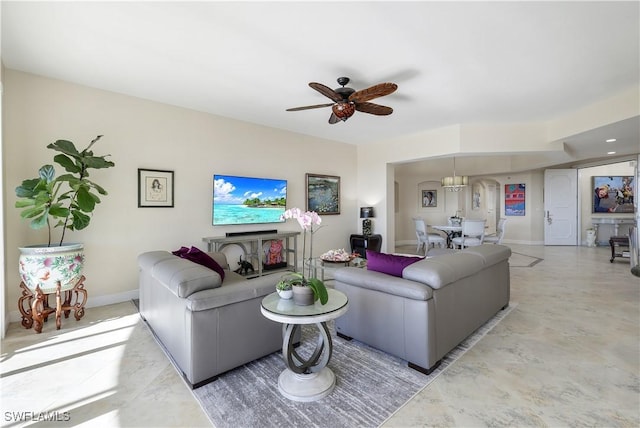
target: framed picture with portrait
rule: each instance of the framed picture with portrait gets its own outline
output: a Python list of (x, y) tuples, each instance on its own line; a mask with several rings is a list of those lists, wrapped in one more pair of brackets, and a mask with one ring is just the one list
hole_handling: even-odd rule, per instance
[(340, 214), (340, 176), (323, 175), (306, 173), (306, 211), (314, 211), (322, 215), (327, 215)]
[(430, 190), (421, 190), (421, 203), (423, 208), (426, 208), (437, 207), (437, 190), (433, 189), (428, 189)]
[(146, 169), (138, 169), (138, 207), (174, 207), (174, 171)]

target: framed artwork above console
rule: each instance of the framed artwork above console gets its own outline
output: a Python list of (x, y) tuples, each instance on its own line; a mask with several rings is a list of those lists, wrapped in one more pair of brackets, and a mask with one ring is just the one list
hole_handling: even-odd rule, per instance
[(592, 183), (593, 195), (592, 213), (607, 214), (634, 213), (634, 207), (635, 182), (633, 176), (592, 176)]

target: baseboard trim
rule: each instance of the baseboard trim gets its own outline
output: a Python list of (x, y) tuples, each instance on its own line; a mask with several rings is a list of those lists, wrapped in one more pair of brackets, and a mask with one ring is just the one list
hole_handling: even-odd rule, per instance
[[(121, 293), (106, 295), (92, 297), (89, 290), (89, 297), (85, 306), (85, 308), (100, 307), (124, 302), (139, 298), (139, 290), (137, 289)], [(22, 322), (22, 316), (19, 310), (9, 312), (9, 322)]]

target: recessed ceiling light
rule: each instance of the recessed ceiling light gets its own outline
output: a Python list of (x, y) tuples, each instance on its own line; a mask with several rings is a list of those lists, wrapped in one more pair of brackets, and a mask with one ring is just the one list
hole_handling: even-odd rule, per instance
[(618, 141), (614, 138), (610, 139), (608, 139), (605, 141), (609, 143), (613, 142)]
[(607, 152), (608, 155), (612, 155), (616, 153), (615, 151), (611, 151)]

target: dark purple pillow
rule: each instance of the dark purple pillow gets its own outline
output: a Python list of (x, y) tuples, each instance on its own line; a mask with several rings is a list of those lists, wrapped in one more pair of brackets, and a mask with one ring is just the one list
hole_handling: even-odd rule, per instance
[(404, 268), (414, 263), (423, 259), (423, 257), (416, 256), (416, 257), (396, 255), (377, 252), (370, 250), (366, 250), (367, 268), (369, 270), (375, 271), (398, 277), (402, 277), (402, 272)]
[(192, 247), (188, 251), (182, 254), (178, 254), (178, 256), (191, 261), (195, 263), (199, 264), (217, 272), (220, 276), (222, 281), (226, 277), (223, 268), (212, 258), (207, 254), (196, 247)]
[(187, 253), (188, 251), (189, 253), (189, 248), (184, 246), (181, 247), (181, 248), (172, 252), (172, 254), (177, 256), (182, 257), (182, 255)]

